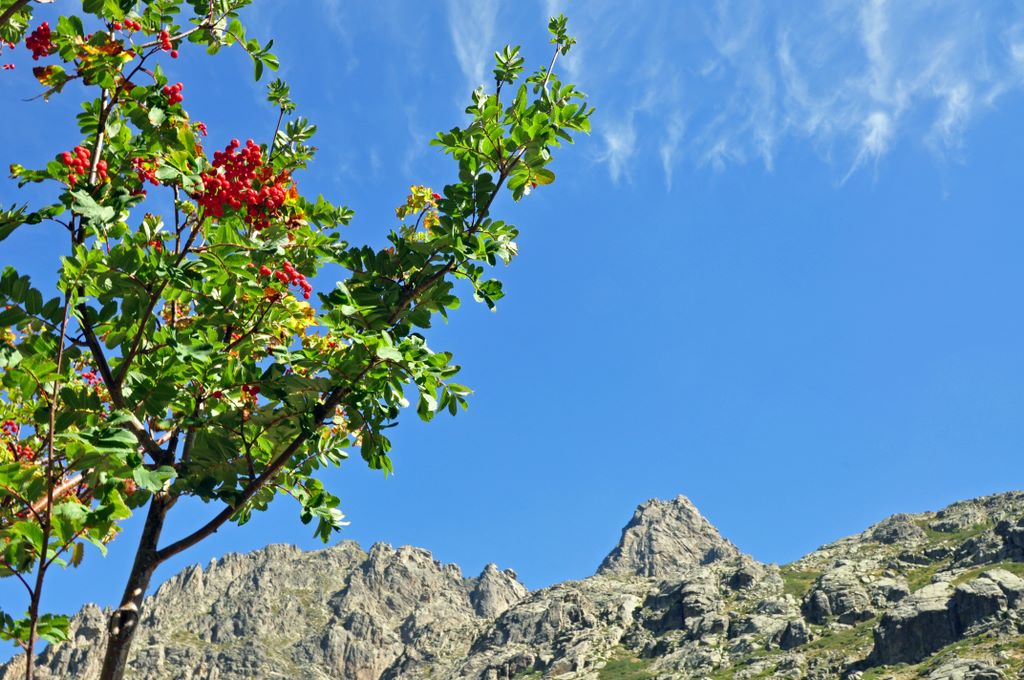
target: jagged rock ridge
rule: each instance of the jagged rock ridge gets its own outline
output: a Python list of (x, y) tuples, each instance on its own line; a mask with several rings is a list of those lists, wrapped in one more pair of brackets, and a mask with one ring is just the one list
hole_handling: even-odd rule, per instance
[[(230, 555), (202, 569), (193, 566), (164, 584), (147, 602), (128, 677), (140, 679), (344, 678), (353, 680), (442, 679), (497, 680), (551, 678), (589, 680), (667, 680), (671, 678), (930, 678), (934, 680), (992, 680), (1024, 677), (1024, 493), (1007, 493), (954, 504), (936, 513), (893, 516), (858, 535), (837, 541), (785, 566), (765, 565), (739, 552), (684, 498), (642, 504), (595, 576), (528, 593), (512, 573), (489, 565), (478, 578), (464, 578), (456, 566), (437, 563), (425, 550), (375, 545), (367, 553), (351, 542), (313, 553), (276, 545), (248, 555)], [(73, 620), (71, 641), (43, 652), (41, 678), (96, 677), (105, 614), (88, 606)], [(0, 670), (0, 680), (21, 678), (18, 660)]]

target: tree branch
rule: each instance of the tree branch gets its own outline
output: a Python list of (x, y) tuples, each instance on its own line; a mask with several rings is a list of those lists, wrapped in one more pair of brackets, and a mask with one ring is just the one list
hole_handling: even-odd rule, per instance
[[(171, 280), (165, 277), (156, 290), (151, 293), (150, 301), (140, 320), (139, 328), (132, 340), (130, 347), (119, 367), (116, 383), (119, 392), (132, 362), (140, 349), (144, 338), (148, 320), (166, 287)], [(186, 256), (198, 233), (198, 228), (194, 228), (190, 233), (184, 247), (178, 255), (174, 267), (179, 266)]]
[[(155, 552), (154, 560), (157, 565), (193, 546), (214, 533), (233, 516), (242, 506), (271, 481), (307, 440), (311, 433), (300, 433), (261, 473), (244, 488), (233, 506), (229, 505), (204, 525), (189, 535)], [(323, 404), (314, 409), (314, 417), (318, 429), (321, 422), (327, 414), (331, 413), (350, 390), (349, 386), (339, 386), (333, 390)], [(372, 360), (363, 371), (350, 384), (358, 384), (375, 364)]]
[(128, 408), (119, 384), (115, 380), (105, 356), (101, 345), (88, 319), (88, 307), (83, 303), (76, 307), (80, 316), (81, 325), (86, 341), (108, 390), (115, 407), (124, 412), (128, 418), (127, 427), (136, 437), (141, 447), (157, 462), (165, 461), (166, 453), (146, 430), (144, 425)]
[(0, 16), (0, 28), (4, 27), (14, 15), (16, 13), (25, 7), (29, 2), (29, 0), (16, 0), (13, 4), (4, 11)]

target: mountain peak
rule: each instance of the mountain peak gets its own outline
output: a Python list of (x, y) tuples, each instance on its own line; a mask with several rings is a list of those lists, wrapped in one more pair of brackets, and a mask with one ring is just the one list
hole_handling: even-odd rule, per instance
[[(606, 575), (565, 582), (529, 593), (513, 572), (488, 564), (477, 578), (466, 578), (456, 565), (438, 563), (427, 550), (378, 544), (365, 551), (353, 541), (310, 553), (278, 544), (247, 555), (226, 555), (202, 569), (193, 566), (167, 582), (146, 602), (129, 673), (138, 680), (194, 677), (245, 680), (293, 677), (350, 680), (422, 680), (429, 677), (468, 680), (539, 676), (576, 680), (598, 677), (804, 677), (854, 677), (869, 670), (877, 677), (1023, 678), (1018, 650), (1024, 620), (1024, 492), (961, 501), (937, 512), (894, 516), (855, 536), (840, 539), (786, 566), (761, 565), (726, 541), (686, 498), (643, 503), (624, 530), (620, 544), (600, 568)], [(72, 618), (68, 641), (47, 647), (39, 656), (39, 680), (99, 678), (108, 614), (91, 605)], [(23, 680), (24, 658), (0, 664), (0, 680)]]
[(702, 515), (687, 497), (680, 495), (670, 501), (652, 499), (638, 506), (631, 520), (623, 529), (619, 544), (604, 560), (598, 570), (598, 574), (617, 573), (629, 573), (649, 577), (664, 577), (688, 568), (737, 557), (741, 554), (734, 545), (722, 537), (716, 528)]

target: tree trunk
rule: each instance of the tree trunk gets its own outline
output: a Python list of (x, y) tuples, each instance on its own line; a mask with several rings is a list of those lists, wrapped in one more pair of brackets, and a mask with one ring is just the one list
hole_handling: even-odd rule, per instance
[(175, 498), (162, 492), (154, 495), (150, 503), (135, 559), (120, 605), (110, 618), (106, 651), (100, 680), (120, 680), (124, 677), (128, 656), (140, 617), (142, 602), (149, 585), (151, 577), (159, 563), (156, 558), (157, 547), (167, 512), (175, 502)]

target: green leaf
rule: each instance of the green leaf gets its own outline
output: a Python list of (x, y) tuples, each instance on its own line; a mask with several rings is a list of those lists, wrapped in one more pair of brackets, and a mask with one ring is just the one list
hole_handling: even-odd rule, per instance
[(555, 176), (553, 172), (545, 168), (534, 170), (533, 177), (534, 182), (540, 185), (547, 185), (553, 183), (555, 179)]
[(69, 620), (67, 616), (61, 615), (44, 614), (39, 617), (37, 624), (37, 633), (39, 637), (51, 643), (65, 642), (68, 638)]
[(116, 215), (115, 209), (107, 206), (101, 206), (85, 190), (79, 190), (70, 193), (74, 200), (73, 207), (73, 211), (91, 221), (102, 223), (106, 223), (112, 221)]
[(386, 345), (380, 345), (376, 351), (376, 356), (384, 360), (397, 361), (402, 361), (404, 357), (401, 352), (392, 346)]
[(6, 310), (0, 309), (0, 327), (12, 326), (26, 318), (26, 315), (21, 308), (13, 306)]
[(153, 107), (149, 110), (147, 118), (150, 124), (154, 127), (160, 126), (166, 119), (166, 112), (162, 109), (158, 107)]
[(79, 566), (84, 556), (84, 543), (76, 542), (72, 548), (72, 555), (69, 561), (70, 565), (75, 567)]
[(133, 471), (132, 477), (138, 486), (149, 491), (154, 492), (161, 491), (167, 482), (175, 477), (176, 473), (173, 467), (167, 466), (162, 466), (154, 470), (144, 468), (138, 468)]

